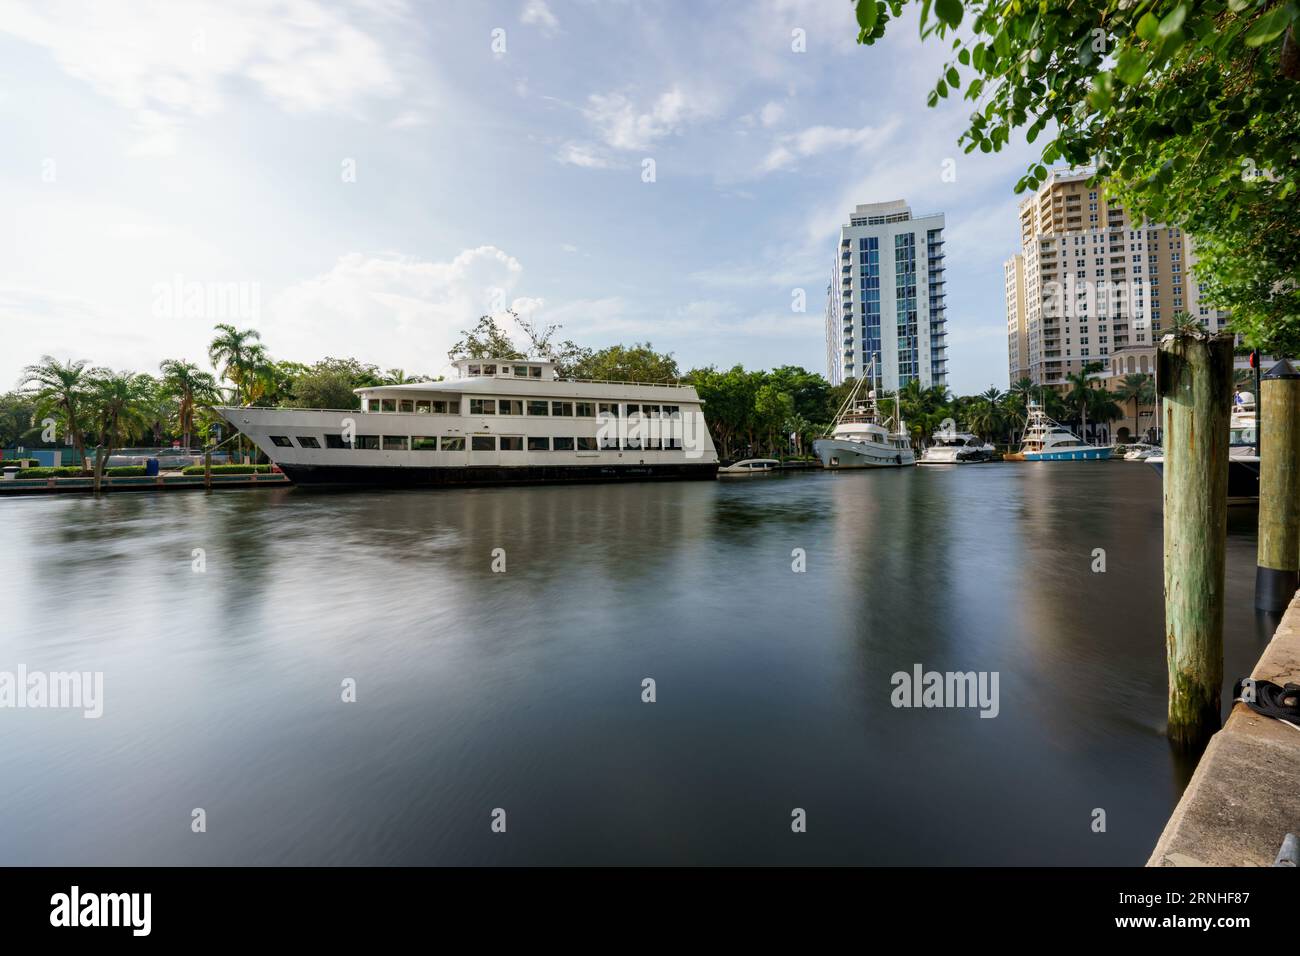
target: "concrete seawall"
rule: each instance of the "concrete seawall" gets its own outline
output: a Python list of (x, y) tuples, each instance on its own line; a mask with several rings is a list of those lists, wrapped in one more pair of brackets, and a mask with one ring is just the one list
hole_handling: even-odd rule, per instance
[[(1163, 832), (1147, 866), (1272, 866), (1287, 832), (1300, 834), (1300, 731), (1277, 720), (1256, 714), (1243, 704), (1235, 704), (1223, 729), (1213, 737)], [(1266, 679), (1281, 685), (1300, 682), (1300, 595), (1291, 602), (1274, 636), (1250, 675), (1257, 679)]]

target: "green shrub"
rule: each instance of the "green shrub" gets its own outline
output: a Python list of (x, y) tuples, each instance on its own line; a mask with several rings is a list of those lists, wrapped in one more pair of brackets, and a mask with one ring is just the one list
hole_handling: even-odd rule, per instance
[(105, 475), (109, 477), (129, 477), (146, 476), (146, 466), (123, 466), (121, 467), (112, 467), (105, 469)]
[(60, 467), (56, 468), (46, 467), (34, 467), (19, 472), (16, 477), (20, 479), (46, 479), (52, 477), (79, 477), (90, 474), (81, 469), (74, 467)]
[(25, 461), (28, 467), (39, 467), (39, 459), (4, 459), (0, 461), (0, 468), (15, 467), (22, 468)]
[[(212, 474), (266, 474), (271, 472), (271, 465), (244, 465), (235, 464), (231, 465), (213, 465)], [(203, 465), (195, 465), (182, 468), (182, 475), (201, 475), (205, 472)]]

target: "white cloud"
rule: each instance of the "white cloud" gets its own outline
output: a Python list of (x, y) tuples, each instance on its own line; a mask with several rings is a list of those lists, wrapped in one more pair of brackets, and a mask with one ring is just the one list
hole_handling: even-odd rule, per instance
[(591, 144), (576, 142), (570, 142), (563, 145), (555, 156), (562, 163), (588, 168), (610, 168), (613, 164), (604, 151)]
[(329, 355), (349, 355), (387, 367), (400, 367), (435, 374), (447, 365), (447, 348), (484, 313), (501, 312), (509, 302), (533, 310), (532, 300), (511, 297), (523, 268), (517, 260), (493, 245), (464, 250), (449, 261), (437, 262), (393, 254), (369, 255), (354, 253), (343, 256), (329, 272), (286, 289), (272, 300), (263, 325), (263, 337), (275, 352), (308, 362)]
[(772, 101), (765, 104), (760, 111), (759, 118), (763, 126), (768, 127), (772, 127), (781, 121), (785, 114), (785, 106), (778, 102)]
[(403, 112), (388, 123), (388, 128), (396, 130), (414, 128), (420, 127), (428, 125), (429, 121), (426, 116), (418, 112), (409, 110)]
[(690, 123), (712, 116), (715, 108), (709, 97), (685, 91), (679, 86), (674, 86), (657, 97), (648, 109), (641, 109), (624, 93), (592, 94), (584, 113), (606, 146), (620, 150), (644, 150), (668, 135), (679, 133)]
[(521, 22), (528, 25), (535, 25), (540, 27), (544, 33), (551, 34), (558, 30), (559, 22), (544, 0), (527, 0), (520, 17)]
[(193, 0), (183, 4), (168, 0), (134, 0), (126, 14), (122, 5), (96, 2), (57, 4), (5, 0), (0, 3), (0, 30), (47, 50), (65, 72), (85, 82), (102, 95), (134, 112), (148, 135), (140, 150), (157, 155), (170, 147), (157, 128), (189, 117), (209, 115), (221, 110), (234, 81), (250, 81), (270, 100), (288, 111), (359, 113), (362, 102), (373, 96), (392, 97), (402, 90), (382, 44), (343, 16), (335, 6), (316, 0)]
[(783, 135), (768, 154), (761, 167), (765, 173), (793, 166), (799, 159), (811, 157), (832, 150), (850, 147), (860, 147), (873, 143), (879, 144), (889, 137), (893, 125), (882, 130), (868, 126), (856, 129), (824, 126), (816, 126), (794, 133)]

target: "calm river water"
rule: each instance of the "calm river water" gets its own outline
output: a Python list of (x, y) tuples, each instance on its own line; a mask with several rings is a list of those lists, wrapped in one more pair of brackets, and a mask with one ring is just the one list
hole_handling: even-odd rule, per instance
[[(97, 721), (68, 710), (0, 709), (0, 864), (580, 864), (584, 863), (1143, 864), (1189, 772), (1166, 746), (1159, 477), (1144, 464), (1116, 463), (994, 464), (950, 469), (772, 476), (689, 483), (328, 494), (295, 489), (0, 501), (0, 671), (103, 671), (104, 713)], [(1230, 514), (1227, 681), (1249, 672), (1270, 630), (1253, 612), (1254, 510)], [(999, 672), (999, 711), (893, 708), (892, 673), (925, 670)], [(807, 832), (791, 832), (793, 809), (806, 811)], [(206, 811), (206, 833), (191, 832), (193, 809)], [(1093, 808), (1106, 810), (1106, 832), (1092, 832)], [(491, 831), (494, 808), (505, 809), (506, 833)], [(655, 680), (655, 703), (642, 702), (642, 679)], [(1105, 549), (1106, 573), (1092, 572), (1095, 548)], [(806, 553), (806, 573), (792, 571), (794, 548)], [(341, 700), (347, 678), (356, 681), (356, 702)], [(494, 549), (504, 549), (505, 572), (493, 572)]]

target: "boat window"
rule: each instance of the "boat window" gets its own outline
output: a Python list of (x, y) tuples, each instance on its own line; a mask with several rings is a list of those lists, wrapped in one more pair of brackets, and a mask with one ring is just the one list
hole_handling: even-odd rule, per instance
[(540, 366), (534, 366), (530, 368), (530, 377), (537, 378), (541, 378), (542, 370)]
[(392, 399), (381, 399), (381, 411), (387, 413), (391, 413), (396, 411), (396, 400)]
[(496, 451), (496, 440), (495, 436), (490, 436), (476, 435), (472, 437), (471, 448), (474, 451)]
[(478, 365), (470, 365), (466, 367), (468, 376), (478, 376), (482, 374), (482, 368)]
[(619, 446), (617, 435), (602, 435), (600, 438), (600, 450), (617, 450)]
[(496, 402), (492, 399), (470, 399), (470, 415), (494, 415), (496, 412)]
[(571, 437), (555, 437), (553, 440), (553, 451), (573, 451), (575, 439)]
[(522, 377), (527, 377), (528, 373), (528, 366), (514, 366), (513, 370), (515, 376)]
[(483, 367), (483, 374), (486, 376), (495, 376), (497, 370), (495, 365), (485, 364)]
[(379, 450), (380, 437), (376, 435), (358, 435), (355, 439), (355, 448), (366, 450)]
[(549, 414), (549, 403), (545, 400), (530, 400), (527, 404), (527, 411), (530, 416), (545, 416)]
[(550, 439), (547, 437), (529, 437), (527, 440), (527, 449), (530, 451), (550, 451)]
[(326, 449), (344, 449), (349, 447), (343, 440), (342, 434), (325, 434)]
[(639, 413), (640, 406), (635, 404), (628, 404), (626, 407), (626, 414), (629, 416)]
[(628, 435), (624, 446), (625, 450), (641, 450), (642, 445), (640, 436)]
[(642, 405), (642, 414), (649, 416), (658, 416), (660, 413), (660, 405)]
[(429, 414), (431, 410), (431, 402), (428, 400), (416, 400), (415, 405), (415, 411), (420, 414)]
[(608, 415), (615, 418), (619, 417), (619, 407), (618, 403), (599, 403), (599, 412), (603, 415)]
[(498, 401), (498, 412), (502, 415), (524, 415), (523, 400), (510, 400), (502, 399)]
[(418, 436), (412, 436), (411, 441), (411, 449), (415, 450), (436, 451), (438, 443), (436, 437)]
[(454, 437), (444, 436), (440, 438), (440, 449), (443, 451), (465, 451), (465, 438), (458, 436)]
[(572, 402), (556, 401), (551, 402), (551, 414), (555, 416), (573, 417), (574, 413), (574, 406)]
[(270, 436), (273, 443), (278, 447), (292, 447), (292, 443), (287, 436), (281, 436), (273, 435)]
[(401, 400), (399, 406), (400, 411), (404, 413), (412, 413), (414, 410), (414, 404), (412, 400)]
[(680, 414), (680, 407), (675, 405), (662, 405), (662, 410), (665, 415), (674, 416)]
[(460, 415), (460, 403), (457, 401), (448, 402), (448, 413), (454, 415)]
[(431, 402), (433, 414), (445, 414), (447, 410), (447, 403), (444, 401), (439, 401), (435, 400)]
[(593, 451), (597, 450), (597, 440), (593, 437), (579, 437), (575, 439), (577, 451)]
[(407, 436), (392, 436), (384, 435), (382, 444), (383, 450), (388, 450), (403, 451), (408, 450), (409, 444), (409, 440)]
[(681, 438), (668, 438), (666, 440), (665, 447), (670, 450), (680, 450), (683, 446)]
[(577, 417), (595, 417), (596, 413), (595, 403), (587, 402), (577, 402), (575, 405), (575, 413)]
[(523, 451), (523, 436), (502, 436), (500, 439), (500, 451)]
[(299, 444), (302, 448), (319, 449), (320, 447), (318, 440), (314, 437), (310, 436), (299, 436), (298, 439)]

